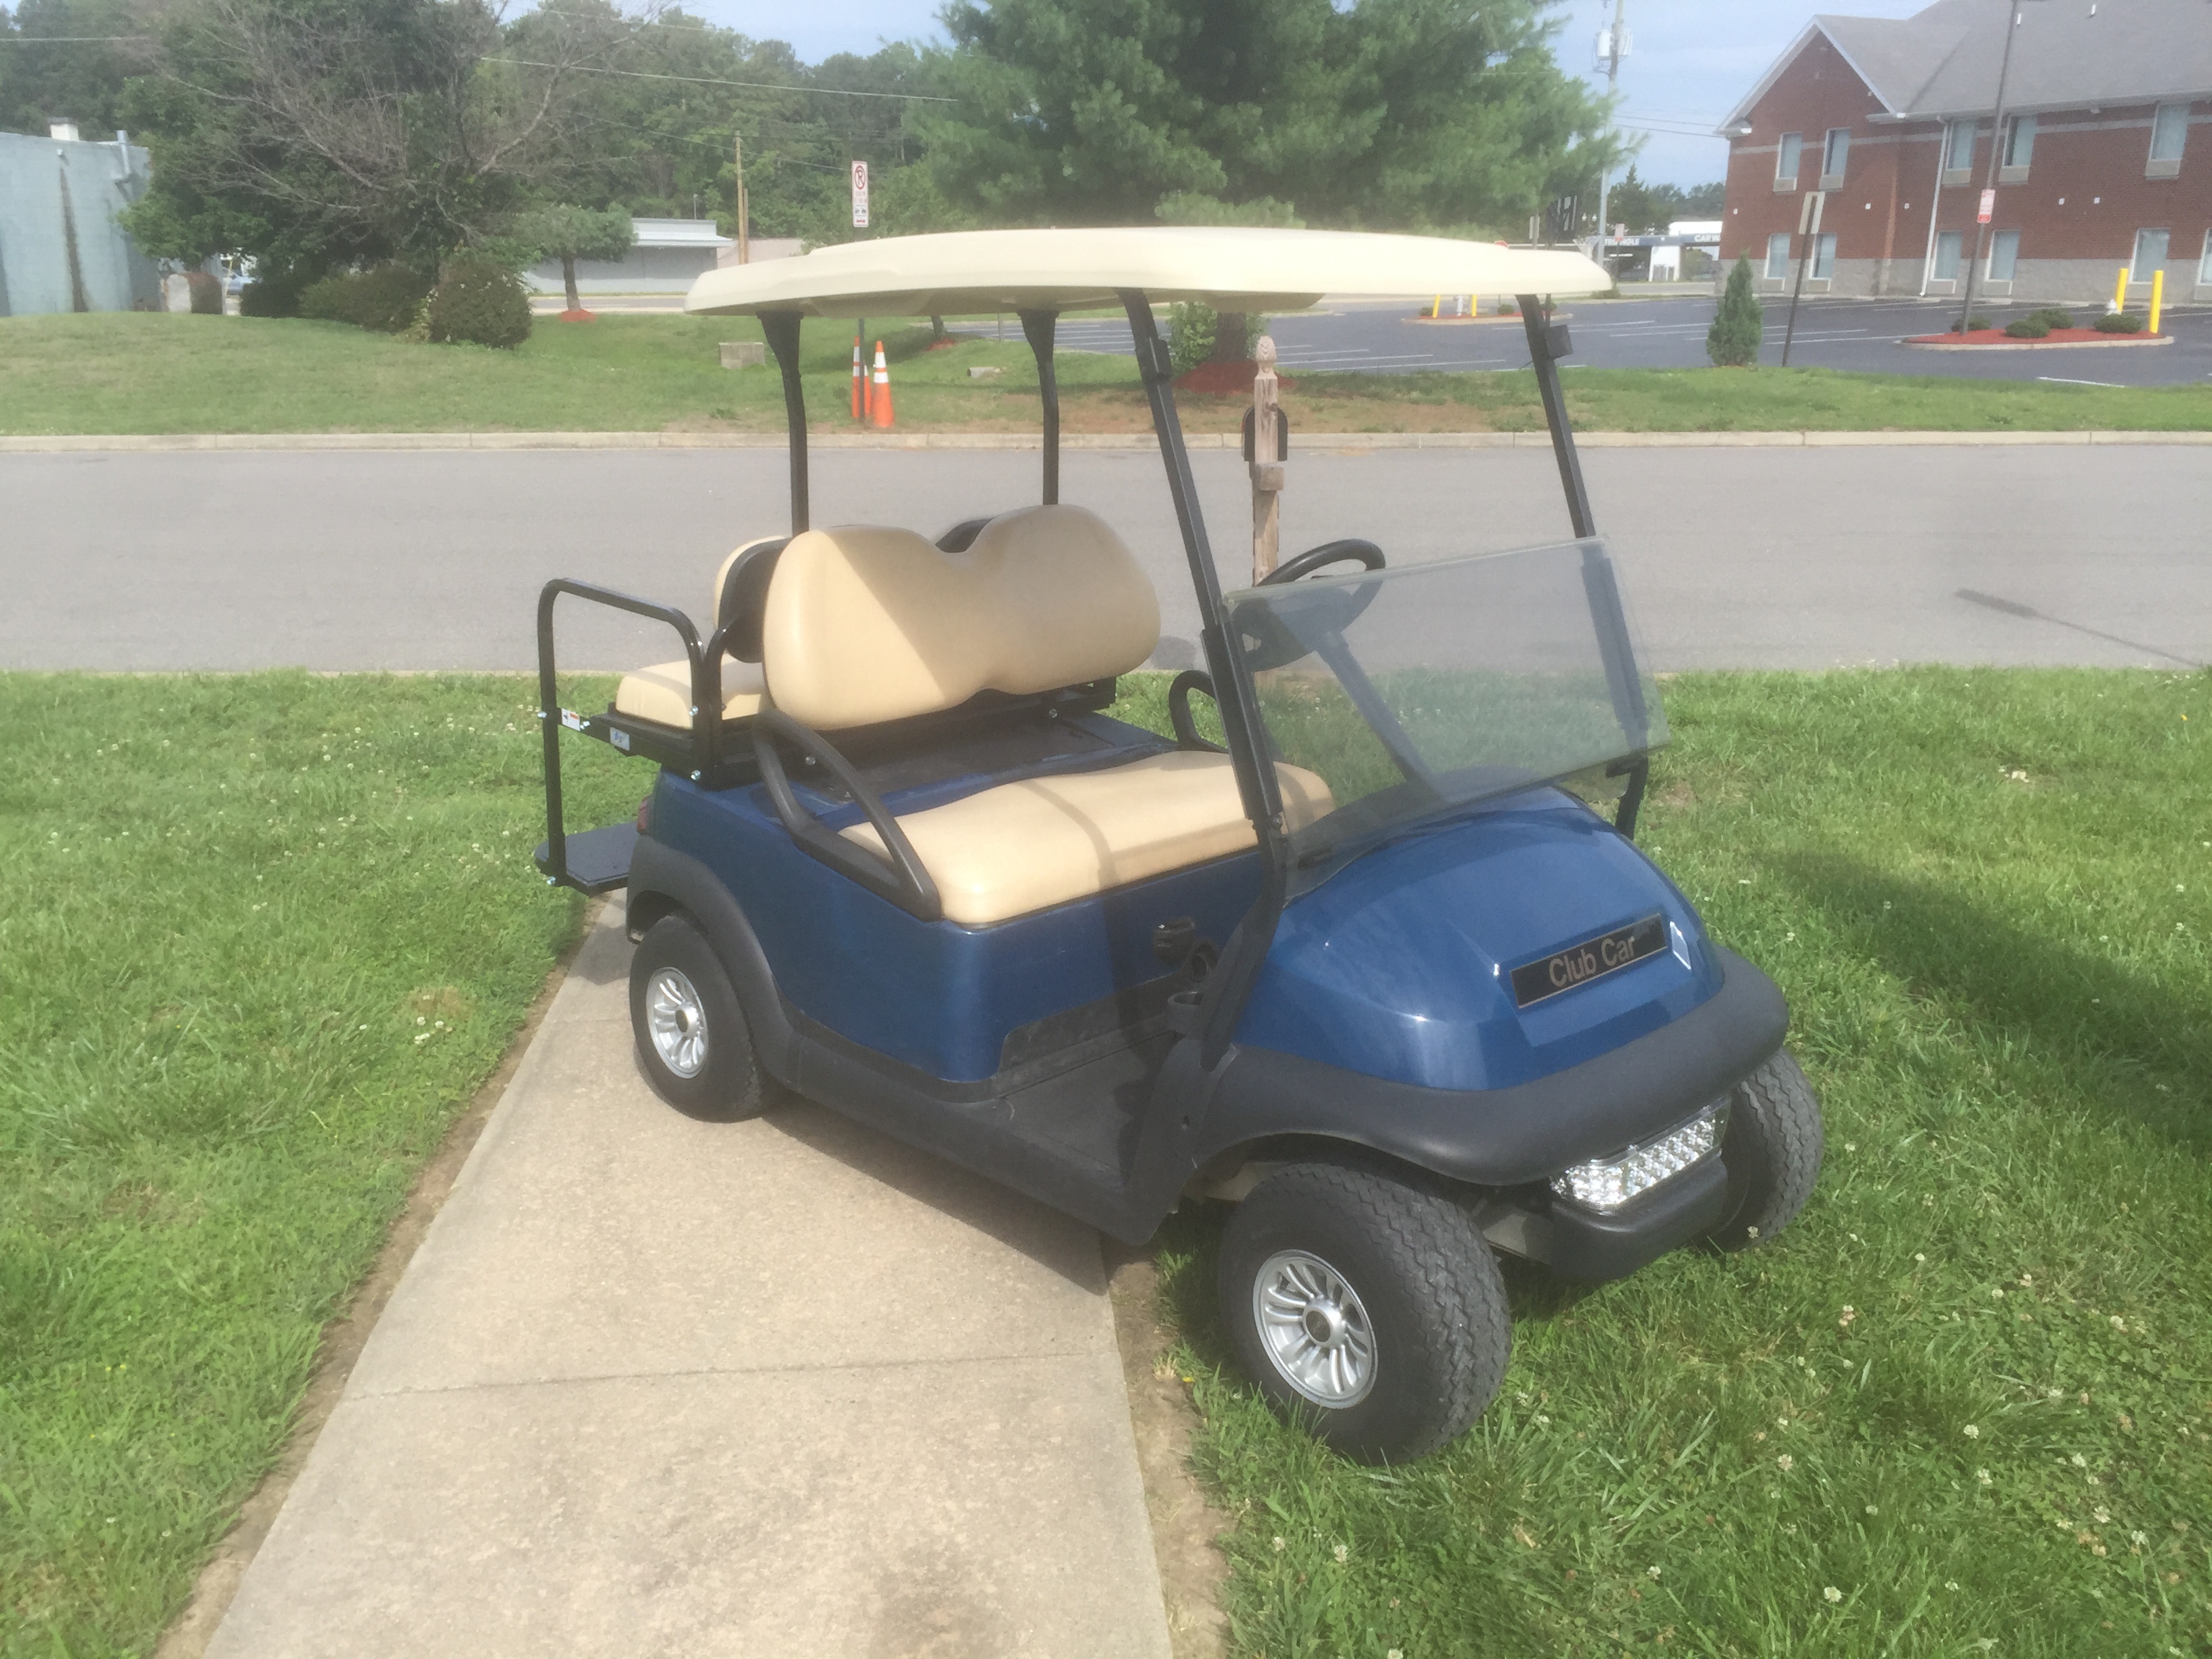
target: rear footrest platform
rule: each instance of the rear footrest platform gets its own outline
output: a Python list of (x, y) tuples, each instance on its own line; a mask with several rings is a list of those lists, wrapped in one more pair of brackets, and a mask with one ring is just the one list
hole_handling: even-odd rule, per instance
[(534, 855), (538, 867), (550, 878), (592, 896), (626, 887), (638, 831), (634, 823), (622, 823), (581, 833), (568, 835), (564, 839), (566, 872), (556, 876), (551, 868), (550, 842), (540, 842)]

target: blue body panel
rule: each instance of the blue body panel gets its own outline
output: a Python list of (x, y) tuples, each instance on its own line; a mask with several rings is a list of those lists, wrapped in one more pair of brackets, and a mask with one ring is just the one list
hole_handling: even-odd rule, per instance
[[(1723, 977), (1696, 914), (1682, 894), (1628, 842), (1572, 797), (1549, 789), (1531, 792), (1390, 842), (1366, 854), (1288, 906), (1235, 1037), (1240, 1044), (1274, 1048), (1379, 1079), (1439, 1089), (1484, 1091), (1525, 1083), (1612, 1050), (1685, 1014), (1719, 990)], [(1656, 912), (1668, 917), (1673, 949), (1523, 1009), (1516, 1006), (1509, 980), (1512, 969)]]
[[(1164, 920), (1193, 917), (1201, 936), (1225, 941), (1259, 889), (1256, 853), (1218, 860), (981, 929), (921, 921), (798, 849), (759, 786), (710, 792), (664, 770), (653, 799), (652, 836), (703, 862), (728, 889), (750, 921), (785, 999), (800, 1013), (856, 1043), (950, 1082), (981, 1082), (998, 1071), (1005, 1037), (1016, 1028), (1159, 977), (1169, 971), (1151, 950), (1152, 930)], [(886, 796), (893, 812), (911, 812), (977, 787), (976, 780)], [(830, 828), (843, 828), (860, 814), (800, 792)]]

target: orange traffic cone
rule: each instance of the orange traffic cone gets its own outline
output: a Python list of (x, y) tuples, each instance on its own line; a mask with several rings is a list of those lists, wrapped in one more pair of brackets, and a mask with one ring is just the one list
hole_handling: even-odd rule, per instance
[(869, 418), (878, 428), (890, 428), (893, 423), (893, 404), (883, 343), (879, 339), (876, 343), (872, 377), (869, 404)]
[(862, 342), (857, 333), (854, 339), (852, 362), (851, 416), (856, 421), (863, 420), (865, 415), (866, 395), (866, 379), (862, 362)]

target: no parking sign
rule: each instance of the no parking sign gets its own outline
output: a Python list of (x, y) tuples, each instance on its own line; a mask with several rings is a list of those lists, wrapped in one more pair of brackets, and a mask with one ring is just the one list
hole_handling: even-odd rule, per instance
[(855, 160), (851, 165), (852, 224), (856, 228), (865, 228), (869, 227), (869, 183), (867, 165), (865, 161)]

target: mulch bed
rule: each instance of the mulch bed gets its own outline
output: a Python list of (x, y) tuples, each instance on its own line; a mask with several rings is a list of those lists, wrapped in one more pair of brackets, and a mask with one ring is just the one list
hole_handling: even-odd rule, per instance
[(2028, 338), (2008, 335), (2002, 329), (1977, 330), (1962, 334), (1950, 332), (1908, 337), (1905, 343), (1917, 345), (2027, 347), (2061, 345), (2139, 345), (2160, 343), (2169, 337), (2148, 333), (2130, 335), (2105, 333), (2090, 327), (2051, 331), (2045, 337)]
[[(1257, 362), (1249, 360), (1241, 362), (1205, 362), (1176, 379), (1174, 385), (1176, 391), (1192, 393), (1218, 395), (1251, 395), (1257, 372)], [(1296, 384), (1293, 378), (1278, 373), (1279, 388), (1288, 389)]]

